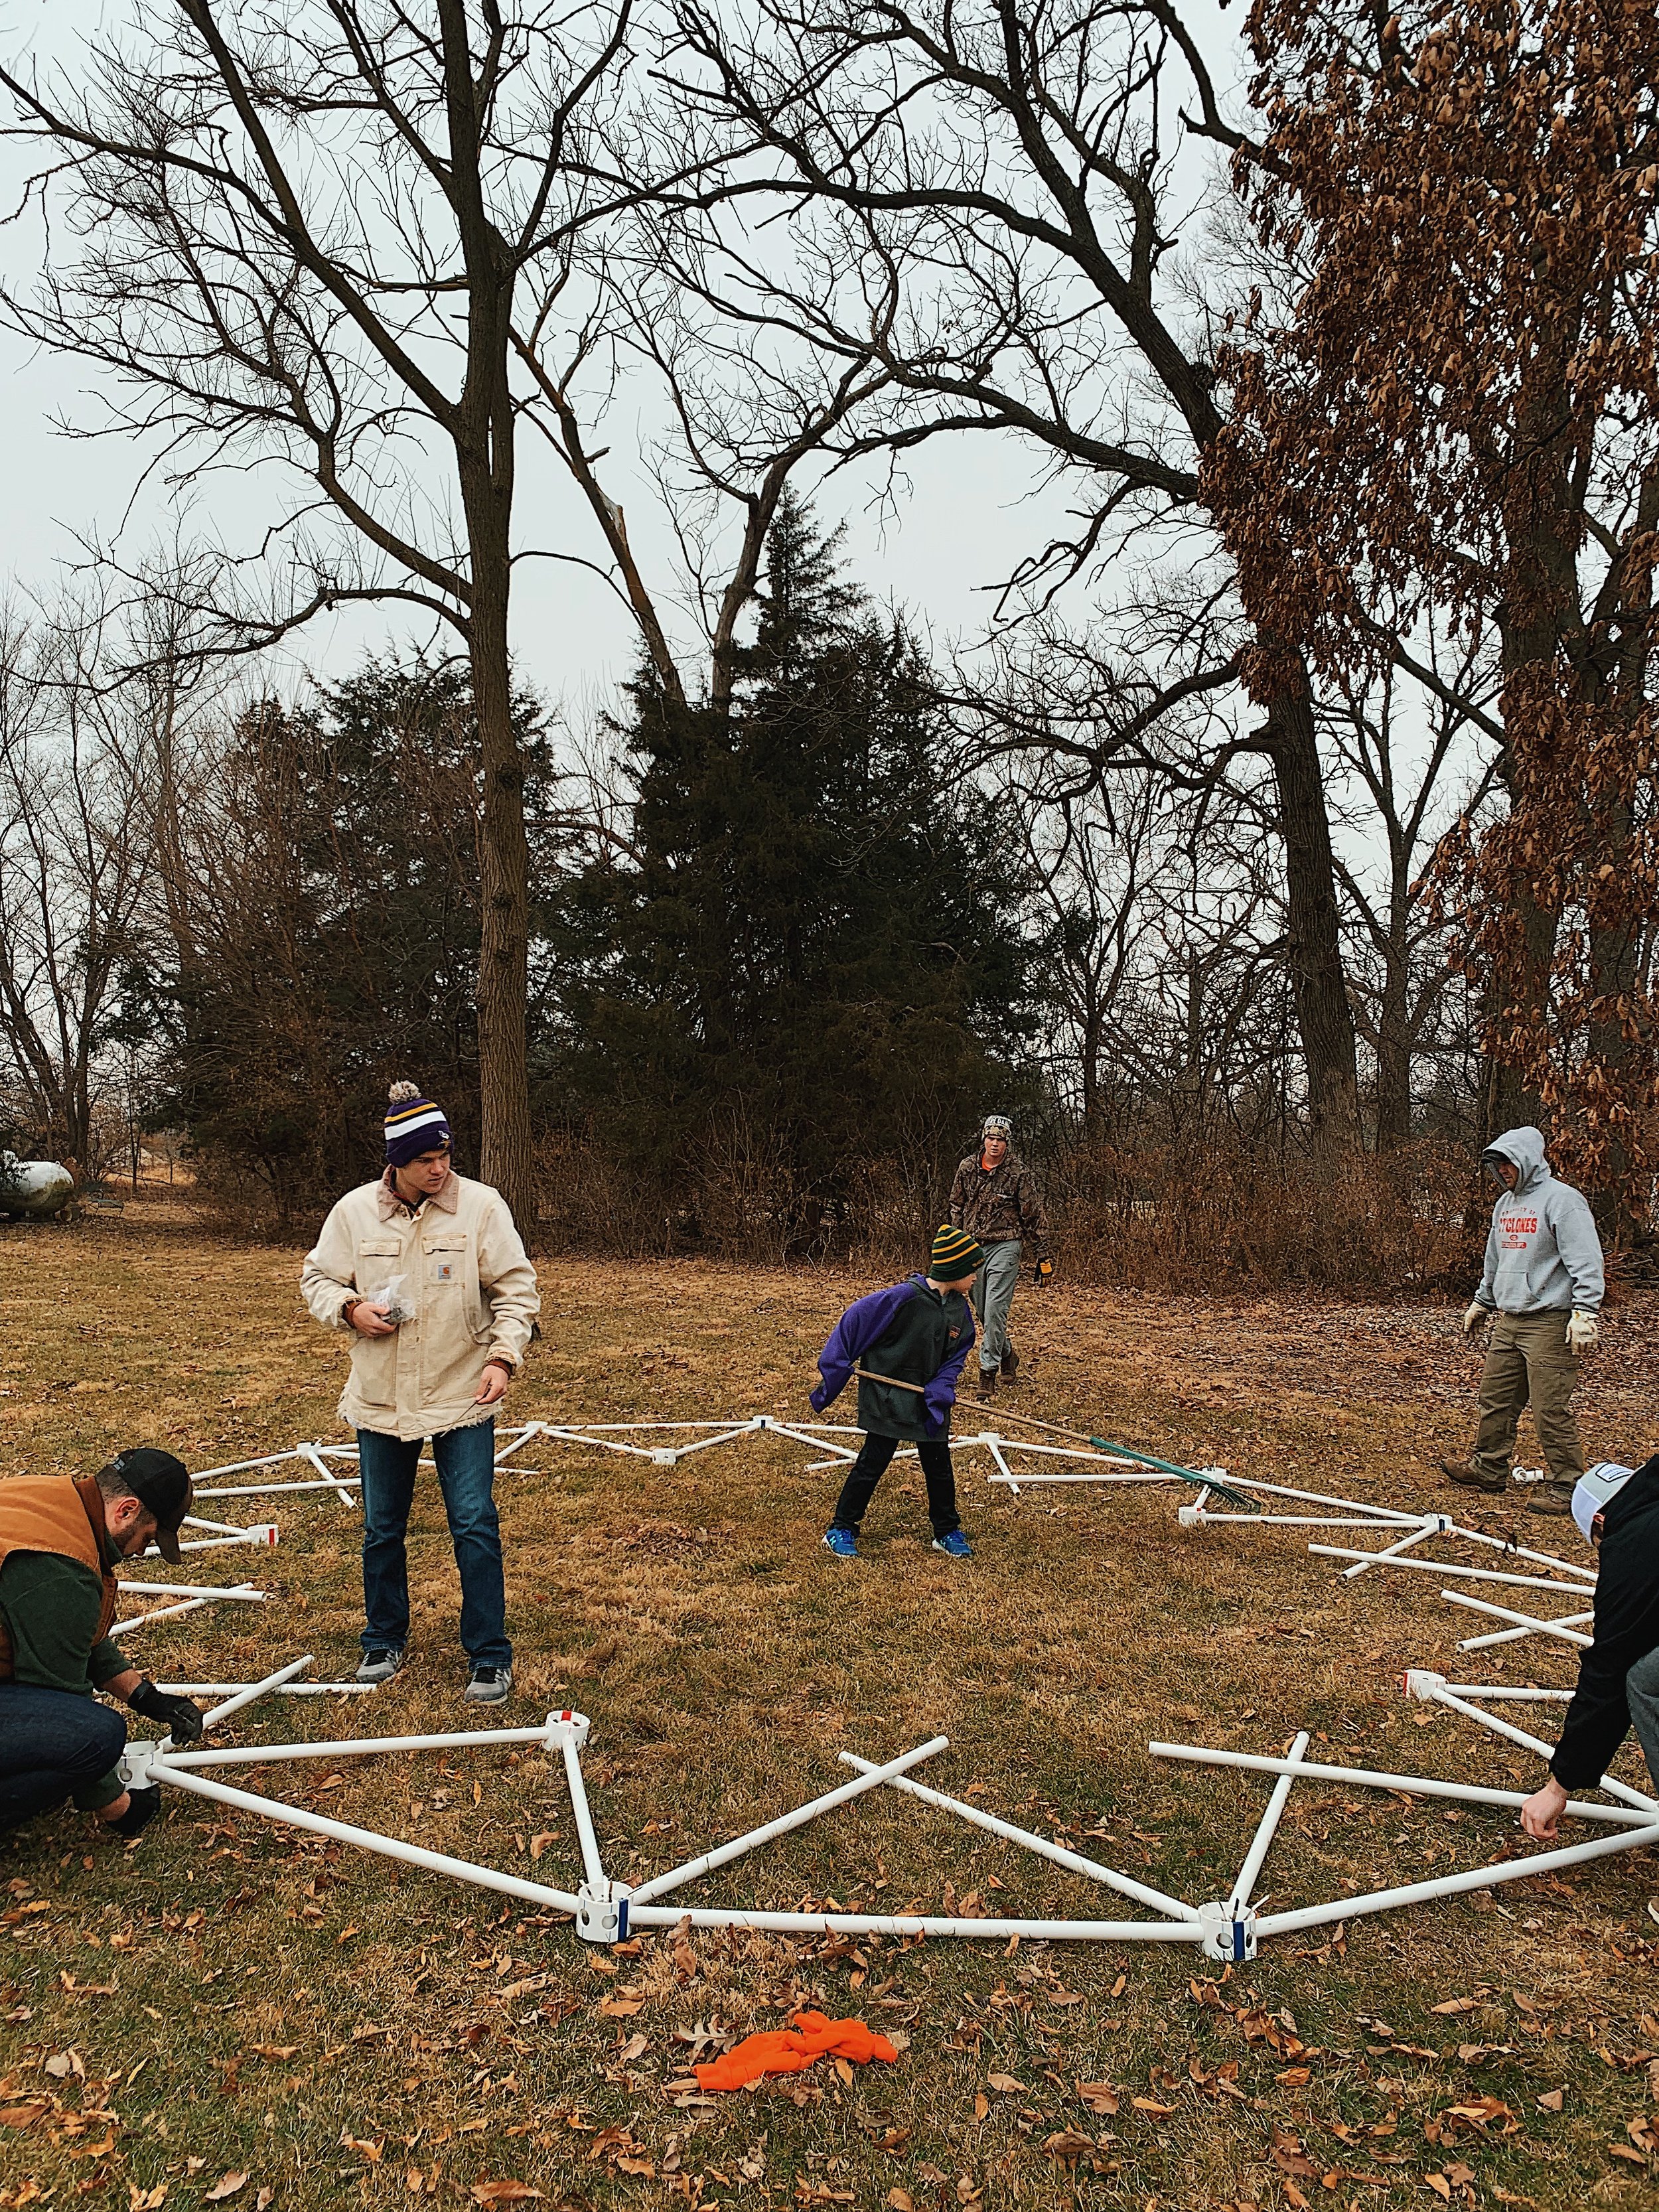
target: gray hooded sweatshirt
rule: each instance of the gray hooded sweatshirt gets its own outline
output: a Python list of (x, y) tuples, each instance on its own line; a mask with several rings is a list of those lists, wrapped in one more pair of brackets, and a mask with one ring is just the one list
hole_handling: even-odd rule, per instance
[(1590, 1209), (1582, 1193), (1554, 1178), (1545, 1159), (1545, 1139), (1538, 1128), (1525, 1126), (1501, 1134), (1482, 1155), (1483, 1162), (1505, 1160), (1518, 1170), (1515, 1189), (1501, 1193), (1494, 1208), (1477, 1303), (1513, 1316), (1556, 1311), (1598, 1313), (1605, 1289), (1602, 1250)]

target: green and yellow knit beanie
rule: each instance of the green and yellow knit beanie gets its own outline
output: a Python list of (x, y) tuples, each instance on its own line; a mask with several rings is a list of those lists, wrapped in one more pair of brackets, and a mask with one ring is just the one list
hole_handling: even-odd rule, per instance
[(979, 1243), (965, 1231), (943, 1224), (937, 1231), (933, 1242), (928, 1272), (933, 1281), (945, 1283), (958, 1282), (977, 1273), (983, 1263), (984, 1253)]

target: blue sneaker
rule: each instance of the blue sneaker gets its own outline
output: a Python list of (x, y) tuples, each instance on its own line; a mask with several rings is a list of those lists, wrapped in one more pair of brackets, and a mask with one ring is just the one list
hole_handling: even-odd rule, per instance
[(932, 1548), (957, 1559), (969, 1559), (974, 1556), (972, 1547), (963, 1534), (958, 1530), (934, 1539)]
[(823, 1545), (839, 1559), (857, 1559), (860, 1556), (855, 1539), (851, 1531), (831, 1526), (822, 1539)]

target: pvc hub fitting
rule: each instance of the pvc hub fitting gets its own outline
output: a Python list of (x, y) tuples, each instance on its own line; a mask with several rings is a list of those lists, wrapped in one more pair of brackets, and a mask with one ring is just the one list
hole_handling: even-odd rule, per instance
[(607, 1881), (596, 1884), (583, 1883), (578, 1889), (577, 1934), (581, 1940), (593, 1944), (610, 1945), (626, 1940), (629, 1928), (628, 1908), (629, 1892), (625, 1884)]
[(1236, 1911), (1225, 1899), (1200, 1904), (1198, 1910), (1201, 1951), (1207, 1959), (1240, 1964), (1255, 1959), (1257, 1954), (1256, 1916), (1255, 1910), (1247, 1905)]

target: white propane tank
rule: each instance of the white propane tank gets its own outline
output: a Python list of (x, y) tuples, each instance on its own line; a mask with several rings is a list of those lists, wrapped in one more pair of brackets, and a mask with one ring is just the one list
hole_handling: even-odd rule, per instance
[(74, 1194), (74, 1179), (69, 1170), (57, 1162), (21, 1160), (13, 1152), (0, 1151), (0, 1217), (46, 1218), (60, 1212)]

